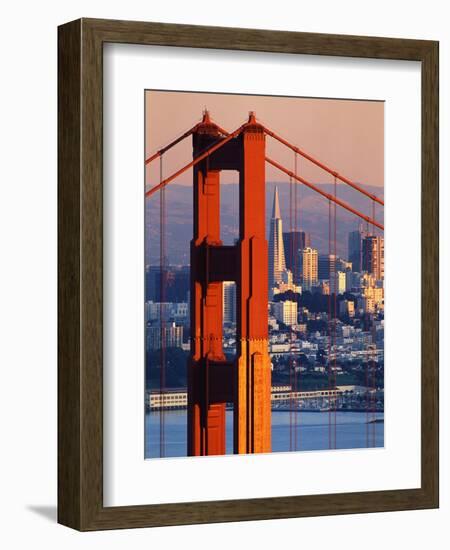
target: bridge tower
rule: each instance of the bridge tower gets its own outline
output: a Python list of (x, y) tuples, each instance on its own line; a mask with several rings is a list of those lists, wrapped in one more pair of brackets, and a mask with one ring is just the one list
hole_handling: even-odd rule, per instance
[[(212, 455), (225, 454), (225, 406), (228, 401), (234, 404), (233, 443), (235, 453), (250, 453), (271, 452), (271, 372), (268, 348), (268, 249), (265, 233), (265, 130), (256, 120), (254, 113), (250, 113), (249, 120), (242, 132), (193, 167), (194, 219), (191, 247), (191, 350), (188, 368), (188, 455)], [(235, 246), (224, 246), (220, 238), (220, 170), (236, 170), (239, 174), (239, 240)], [(235, 281), (237, 286), (237, 352), (235, 361), (227, 361), (222, 348), (222, 324), (223, 312), (222, 281)], [(222, 130), (211, 121), (206, 110), (202, 121), (193, 134), (193, 154), (195, 158), (223, 137)]]

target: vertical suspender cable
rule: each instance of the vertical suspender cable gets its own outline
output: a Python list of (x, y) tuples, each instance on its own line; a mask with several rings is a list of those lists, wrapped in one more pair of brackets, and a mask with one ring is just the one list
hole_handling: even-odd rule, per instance
[[(330, 394), (332, 383), (332, 374), (331, 370), (332, 366), (331, 357), (332, 321), (331, 300), (331, 268), (332, 234), (332, 225), (331, 212), (332, 206), (330, 200), (328, 200), (328, 264), (329, 278), (328, 301), (328, 388)], [(332, 449), (331, 424), (331, 416), (330, 395), (328, 395), (328, 432), (329, 448)]]
[[(165, 324), (165, 310), (164, 312), (166, 274), (165, 263), (165, 219), (166, 215), (165, 210), (165, 187), (160, 190), (160, 297), (160, 377), (160, 457), (165, 457), (165, 425), (164, 410), (165, 404), (164, 400), (165, 388), (165, 334), (166, 329)], [(163, 159), (160, 155), (160, 183), (163, 178)]]
[[(376, 357), (376, 333), (374, 324), (372, 323), (371, 331), (372, 333), (372, 343), (371, 364), (372, 382), (371, 386), (372, 394), (371, 392), (372, 410), (372, 421), (371, 425), (372, 431), (372, 447), (375, 447), (375, 433), (376, 425), (375, 421), (376, 395), (376, 365), (375, 361)], [(381, 249), (377, 241), (376, 243), (377, 270), (381, 270), (381, 266), (377, 263), (381, 261)], [(375, 220), (375, 202), (376, 201), (372, 200), (372, 219)], [(372, 232), (375, 236), (375, 228), (372, 223)]]
[[(337, 373), (336, 369), (337, 365), (337, 304), (338, 284), (337, 261), (337, 213), (336, 202), (334, 202), (334, 253), (333, 251), (334, 259), (334, 317), (333, 321), (334, 337), (334, 374), (333, 381), (334, 397), (333, 401), (334, 405), (334, 416), (333, 420), (334, 426), (334, 448), (336, 448), (337, 441), (336, 440), (337, 431), (336, 426), (336, 419), (337, 395), (336, 391)], [(336, 200), (337, 190), (337, 179), (335, 175), (334, 180), (334, 197)]]
[[(205, 446), (204, 454), (209, 455), (209, 416), (210, 400), (209, 389), (210, 385), (209, 372), (209, 362), (213, 344), (212, 340), (213, 336), (210, 332), (208, 335), (208, 346), (205, 361), (205, 402), (204, 410), (205, 418), (204, 422), (205, 426), (204, 437), (204, 448)], [(208, 292), (209, 288), (210, 257), (210, 249), (208, 241), (205, 243), (206, 249), (206, 277), (205, 284), (206, 288), (205, 291)], [(205, 312), (206, 308), (206, 296), (202, 299), (205, 301), (203, 309)]]
[[(297, 412), (299, 405), (298, 391), (297, 384), (297, 365), (294, 359), (294, 387), (295, 397), (294, 406), (295, 404), (294, 413), (294, 450), (297, 450), (297, 435), (298, 429), (297, 416)], [(298, 204), (297, 197), (297, 193), (298, 187), (296, 179), (294, 182), (294, 236), (293, 240), (297, 241), (298, 230), (297, 215)], [(296, 258), (292, 255), (293, 267), (293, 277), (292, 275), (293, 282), (295, 285), (296, 266)], [(294, 156), (294, 173), (297, 177), (297, 154), (295, 151)], [(295, 321), (297, 325), (298, 317)], [(298, 248), (298, 243), (295, 247)]]
[[(294, 390), (293, 381), (293, 369), (292, 346), (293, 342), (292, 331), (291, 327), (290, 332), (289, 372), (289, 384), (290, 388), (289, 399), (289, 450), (293, 451), (293, 409), (295, 401), (293, 395)], [(289, 252), (290, 266), (293, 267), (293, 260), (295, 249), (295, 233), (293, 233), (293, 187), (295, 184), (291, 176), (289, 179), (289, 230), (290, 234), (289, 245)]]
[[(365, 393), (366, 397), (366, 402), (365, 406), (366, 408), (366, 446), (370, 448), (370, 392), (369, 367), (370, 357), (368, 357), (365, 376), (366, 380), (366, 389)], [(366, 318), (367, 312), (364, 315)], [(370, 356), (370, 350), (369, 353)]]
[[(202, 308), (203, 312), (207, 312), (207, 296), (209, 291), (210, 259), (210, 252), (209, 243), (210, 231), (209, 222), (210, 218), (209, 209), (209, 189), (208, 187), (209, 183), (208, 179), (209, 175), (209, 155), (206, 159), (206, 165), (203, 180), (203, 192), (206, 197), (206, 218), (207, 222), (206, 231), (206, 241), (205, 245), (206, 251), (206, 263), (205, 286), (203, 298), (204, 303)], [(209, 455), (209, 410), (210, 406), (209, 399), (209, 360), (213, 344), (213, 334), (209, 333), (206, 336), (208, 341), (204, 344), (207, 346), (206, 353), (204, 356), (205, 360), (204, 365), (205, 370), (204, 374), (205, 386), (204, 421), (204, 455)]]

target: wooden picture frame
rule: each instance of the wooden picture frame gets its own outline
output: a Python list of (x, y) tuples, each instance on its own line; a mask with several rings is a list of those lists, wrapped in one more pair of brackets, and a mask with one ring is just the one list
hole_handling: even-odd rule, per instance
[[(92, 19), (82, 19), (60, 26), (58, 32), (58, 263), (58, 349), (58, 522), (81, 531), (106, 529), (173, 525), (433, 508), (438, 507), (438, 217), (438, 43), (432, 41), (334, 35)], [(421, 468), (421, 487), (417, 489), (182, 503), (111, 507), (103, 507), (102, 313), (103, 309), (102, 284), (103, 268), (102, 253), (102, 46), (108, 42), (350, 57), (420, 61), (422, 69), (422, 259)]]

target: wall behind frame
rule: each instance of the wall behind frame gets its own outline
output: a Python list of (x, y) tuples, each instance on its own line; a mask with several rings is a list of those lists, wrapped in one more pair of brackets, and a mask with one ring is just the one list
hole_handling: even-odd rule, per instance
[[(373, 549), (388, 548), (398, 541), (412, 549), (427, 547), (442, 548), (441, 540), (447, 540), (450, 515), (450, 425), (450, 377), (445, 367), (450, 361), (445, 335), (450, 331), (450, 291), (441, 284), (441, 419), (441, 509), (437, 510), (243, 523), (79, 534), (56, 524), (56, 169), (56, 26), (81, 16), (333, 33), (371, 35), (440, 40), (440, 94), (443, 99), (450, 95), (450, 38), (448, 34), (446, 4), (437, 0), (394, 3), (384, 0), (363, 7), (355, 0), (336, 3), (330, 0), (315, 3), (280, 1), (275, 3), (229, 0), (226, 5), (197, 0), (189, 2), (142, 3), (136, 0), (103, 2), (96, 0), (57, 4), (44, 0), (39, 3), (25, 2), (8, 5), (1, 40), (3, 78), (0, 107), (2, 157), (1, 174), (0, 229), (2, 249), (0, 333), (1, 337), (2, 393), (0, 412), (2, 420), (2, 447), (0, 477), (2, 492), (0, 511), (4, 520), (0, 540), (9, 549), (39, 544), (46, 548), (97, 548), (99, 544), (113, 548), (143, 548), (149, 545), (182, 546), (186, 548), (239, 548), (243, 543), (256, 542), (261, 549), (285, 543), (320, 547)], [(450, 179), (450, 160), (444, 152), (450, 150), (450, 113), (448, 103), (441, 101), (441, 282), (450, 280), (450, 192), (447, 183)]]

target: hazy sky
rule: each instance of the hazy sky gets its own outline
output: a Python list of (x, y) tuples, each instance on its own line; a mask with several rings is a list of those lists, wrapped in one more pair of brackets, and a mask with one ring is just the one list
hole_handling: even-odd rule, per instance
[[(259, 121), (295, 145), (345, 176), (359, 183), (380, 186), (384, 185), (384, 102), (261, 96), (219, 94), (186, 92), (147, 91), (145, 95), (146, 109), (146, 157), (186, 131), (201, 119), (203, 109), (208, 108), (213, 120), (228, 131), (232, 131), (248, 119), (248, 111), (254, 110)], [(191, 138), (187, 138), (163, 156), (163, 178), (192, 160)], [(266, 154), (290, 169), (294, 167), (294, 153), (267, 136)], [(332, 176), (299, 157), (298, 173), (312, 182), (323, 183), (332, 182)], [(146, 185), (151, 187), (159, 181), (159, 162), (155, 161), (146, 169)], [(266, 179), (270, 181), (285, 181), (288, 176), (266, 164)], [(192, 179), (192, 171), (187, 171), (175, 181), (180, 184), (190, 184)], [(238, 181), (234, 172), (224, 172), (222, 182)]]

